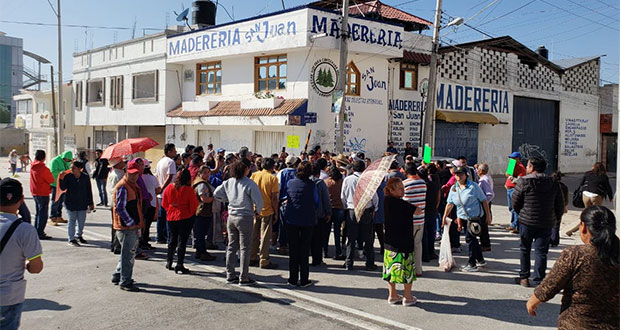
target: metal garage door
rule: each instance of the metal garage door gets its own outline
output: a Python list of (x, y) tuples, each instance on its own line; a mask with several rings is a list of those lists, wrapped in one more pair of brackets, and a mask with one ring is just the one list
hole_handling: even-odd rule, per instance
[(478, 148), (478, 123), (452, 123), (436, 120), (435, 139), (435, 151), (434, 153), (436, 156), (456, 158), (460, 156), (465, 156), (468, 160), (468, 164), (474, 164), (478, 162), (477, 156)]
[(277, 153), (285, 145), (284, 132), (258, 131), (254, 131), (254, 150), (255, 152), (264, 156), (268, 156), (273, 153)]
[(512, 150), (517, 150), (522, 153), (524, 163), (527, 163), (528, 158), (534, 156), (539, 156), (545, 158), (548, 164), (547, 169), (547, 173), (554, 171), (557, 167), (558, 121), (558, 103), (554, 101), (539, 99), (520, 97), (515, 96), (513, 104), (513, 127)]

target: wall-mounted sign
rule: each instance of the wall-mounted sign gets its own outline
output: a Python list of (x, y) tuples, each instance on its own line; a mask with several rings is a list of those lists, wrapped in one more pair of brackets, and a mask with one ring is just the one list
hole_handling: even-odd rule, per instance
[(287, 148), (292, 149), (296, 149), (300, 147), (300, 137), (297, 135), (288, 135), (287, 138)]
[(194, 79), (194, 71), (190, 69), (184, 71), (184, 80), (187, 81), (193, 81)]
[(300, 115), (289, 115), (288, 124), (288, 125), (301, 126), (302, 124), (302, 116)]
[(332, 60), (326, 58), (322, 58), (315, 62), (311, 70), (310, 76), (310, 80), (312, 88), (314, 89), (316, 93), (322, 96), (330, 96), (334, 91), (337, 85), (338, 79), (338, 72), (337, 68), (335, 64)]
[(482, 112), (501, 113), (510, 114), (508, 92), (504, 90), (471, 86), (465, 86), (453, 84), (447, 84), (441, 83), (438, 87), (436, 96), (437, 104), (437, 109)]
[(304, 120), (305, 124), (314, 123), (318, 122), (317, 121), (317, 113), (315, 112), (309, 112), (304, 114)]

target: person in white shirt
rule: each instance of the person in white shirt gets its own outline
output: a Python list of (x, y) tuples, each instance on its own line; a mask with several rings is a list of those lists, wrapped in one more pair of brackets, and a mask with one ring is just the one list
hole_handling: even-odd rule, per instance
[(364, 249), (366, 257), (366, 270), (376, 270), (377, 268), (374, 262), (374, 254), (373, 245), (374, 241), (373, 226), (374, 212), (378, 211), (378, 197), (376, 193), (373, 194), (372, 201), (368, 205), (360, 219), (356, 219), (354, 208), (354, 199), (355, 189), (360, 176), (365, 169), (365, 164), (363, 160), (358, 160), (353, 163), (353, 174), (345, 178), (342, 185), (341, 198), (346, 210), (347, 246), (346, 258), (344, 268), (348, 270), (352, 270), (355, 257), (355, 244), (360, 233), (364, 242)]
[[(165, 157), (160, 160), (157, 165), (155, 174), (158, 180), (161, 190), (159, 191), (164, 191), (167, 186), (172, 183), (173, 179), (177, 172), (177, 168), (174, 159), (177, 154), (175, 144), (169, 143), (164, 145), (164, 151)], [(167, 244), (168, 239), (167, 218), (167, 211), (162, 207), (160, 207), (157, 222), (157, 243), (163, 244)], [(161, 195), (158, 195), (158, 204), (161, 205)]]
[[(478, 165), (477, 172), (479, 179), (478, 184), (484, 193), (487, 198), (487, 201), (489, 205), (489, 210), (491, 210), (491, 202), (495, 196), (494, 189), (493, 190), (494, 185), (492, 177), (489, 174), (488, 176), (489, 166), (485, 163)], [(487, 252), (491, 251), (491, 246), (488, 225), (483, 220), (482, 225), (482, 230), (480, 236), (480, 242), (481, 248), (483, 252)]]

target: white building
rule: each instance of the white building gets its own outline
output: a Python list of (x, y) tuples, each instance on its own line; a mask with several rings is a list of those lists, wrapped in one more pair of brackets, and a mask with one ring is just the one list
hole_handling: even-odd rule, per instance
[[(167, 114), (166, 139), (175, 142), (176, 146), (213, 144), (234, 152), (244, 145), (264, 155), (280, 151), (286, 145), (288, 152), (297, 155), (302, 151), (310, 129), (309, 147), (319, 144), (326, 150), (335, 151), (336, 115), (332, 110), (332, 95), (338, 79), (339, 45), (339, 12), (309, 5), (245, 20), (171, 36), (167, 40), (168, 68), (182, 73), (182, 98), (177, 108)], [(350, 43), (348, 52), (345, 139), (345, 151), (364, 151), (373, 159), (385, 152), (387, 139), (394, 138), (403, 147), (406, 136), (392, 136), (388, 131), (392, 115), (388, 109), (391, 102), (397, 101), (404, 106), (395, 108), (399, 114), (419, 112), (421, 100), (417, 90), (419, 69), (417, 64), (407, 58), (409, 65), (402, 65), (407, 81), (406, 89), (399, 89), (401, 64), (404, 52), (430, 53), (430, 38), (413, 31), (426, 29), (429, 22), (391, 7), (378, 3), (385, 8), (392, 8), (389, 18), (384, 12), (371, 18), (378, 2), (372, 2), (371, 7), (352, 8), (349, 23)], [(356, 16), (356, 10), (365, 12), (366, 17)], [(405, 122), (408, 134), (411, 125)]]
[(78, 53), (73, 54), (74, 104), (74, 125), (85, 129), (84, 138), (77, 141), (78, 149), (104, 149), (110, 144), (130, 137), (151, 137), (161, 144), (145, 154), (148, 159), (157, 160), (162, 157), (165, 141), (165, 113), (180, 103), (181, 71), (170, 70), (166, 63), (166, 36), (175, 32), (166, 31), (161, 33), (146, 36)]
[[(57, 154), (55, 140), (52, 101), (52, 91), (21, 90), (21, 93), (12, 97), (16, 104), (16, 114), (15, 127), (25, 129), (28, 135), (28, 148), (27, 152), (32, 156), (37, 149), (46, 150), (48, 159), (50, 159)], [(70, 110), (73, 97), (73, 88), (71, 83), (67, 83), (62, 86), (63, 90), (64, 108), (63, 118), (64, 150), (71, 150), (75, 155), (78, 150), (76, 141), (83, 139), (84, 131), (82, 127), (78, 128), (73, 125), (73, 114)], [(54, 97), (58, 104), (58, 92), (56, 89)]]
[(435, 125), (435, 151), (437, 155), (455, 157), (462, 155), (468, 157), (470, 163), (484, 162), (489, 164), (492, 174), (504, 174), (508, 161), (508, 155), (514, 151), (520, 151), (526, 159), (534, 154), (547, 158), (550, 170), (558, 169), (564, 172), (582, 172), (588, 170), (597, 159), (598, 151), (598, 107), (599, 57), (594, 57), (569, 66), (563, 66), (550, 62), (544, 55), (546, 50), (542, 49), (542, 56), (509, 37), (501, 37), (441, 48), (438, 72), (437, 106), (437, 121)]

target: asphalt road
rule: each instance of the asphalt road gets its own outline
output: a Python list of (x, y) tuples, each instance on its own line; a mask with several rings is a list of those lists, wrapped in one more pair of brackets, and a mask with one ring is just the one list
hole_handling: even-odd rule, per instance
[[(440, 272), (436, 262), (424, 263), (424, 274), (412, 285), (419, 302), (415, 307), (389, 306), (386, 301), (387, 289), (379, 271), (367, 272), (362, 269), (363, 261), (356, 261), (356, 270), (348, 272), (341, 268), (342, 262), (326, 258), (327, 266), (311, 268), (311, 279), (317, 284), (307, 289), (291, 289), (284, 285), (288, 274), (286, 256), (273, 255), (272, 260), (280, 265), (279, 270), (264, 270), (252, 267), (251, 274), (259, 283), (252, 288), (224, 284), (224, 251), (214, 252), (218, 259), (210, 263), (197, 262), (192, 258), (194, 250), (188, 247), (187, 267), (193, 271), (192, 275), (178, 275), (164, 269), (165, 246), (157, 244), (149, 260), (135, 262), (134, 277), (142, 291), (138, 293), (123, 292), (109, 281), (119, 258), (109, 252), (110, 215), (108, 209), (102, 208), (88, 215), (84, 237), (90, 243), (78, 248), (67, 246), (66, 225), (46, 227), (46, 232), (55, 238), (43, 242), (45, 268), (41, 274), (25, 274), (28, 284), (21, 329), (189, 329), (193, 328), (244, 329), (400, 329), (497, 329), (554, 328), (560, 308), (560, 296), (540, 307), (537, 318), (526, 315), (525, 303), (533, 289), (512, 284), (519, 267), (518, 237), (501, 229), (508, 221), (506, 206), (494, 205), (494, 224), (491, 229), (492, 251), (484, 254), (489, 266), (479, 273), (464, 273), (457, 270), (449, 273)], [(549, 268), (565, 246), (578, 243), (575, 239), (563, 237), (560, 247), (550, 249)], [(578, 212), (571, 211), (564, 218), (563, 231), (577, 222)], [(23, 172), (18, 179), (25, 185), (25, 191), (29, 192), (29, 174)], [(466, 251), (454, 256), (460, 266), (466, 263)], [(34, 210), (34, 200), (26, 198), (29, 209)]]

